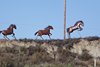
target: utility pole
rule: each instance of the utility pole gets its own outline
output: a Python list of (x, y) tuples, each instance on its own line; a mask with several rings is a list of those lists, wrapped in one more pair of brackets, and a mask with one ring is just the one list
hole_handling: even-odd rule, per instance
[(66, 38), (66, 0), (64, 0), (64, 41)]

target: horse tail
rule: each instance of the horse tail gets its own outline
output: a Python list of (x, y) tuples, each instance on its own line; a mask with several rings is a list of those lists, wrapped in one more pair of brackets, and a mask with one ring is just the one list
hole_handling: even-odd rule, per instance
[(34, 34), (35, 36), (38, 32), (38, 31)]
[(70, 35), (71, 31), (70, 33), (70, 28), (67, 28), (68, 39), (70, 39)]
[(69, 29), (71, 28), (67, 28), (67, 32), (69, 32)]
[(0, 31), (0, 35), (2, 32), (3, 31)]

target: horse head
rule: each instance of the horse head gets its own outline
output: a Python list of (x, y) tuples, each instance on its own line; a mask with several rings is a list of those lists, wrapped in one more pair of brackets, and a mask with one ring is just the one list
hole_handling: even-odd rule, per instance
[(47, 28), (49, 29), (53, 29), (53, 27), (49, 25)]
[(53, 27), (49, 25), (49, 26), (44, 29), (50, 29), (48, 30), (53, 29)]
[(11, 28), (17, 29), (16, 25), (14, 24), (12, 24), (8, 27)]
[(84, 22), (83, 21), (79, 21), (81, 26), (84, 26)]
[(84, 22), (83, 21), (79, 21), (79, 31), (83, 30), (84, 24)]

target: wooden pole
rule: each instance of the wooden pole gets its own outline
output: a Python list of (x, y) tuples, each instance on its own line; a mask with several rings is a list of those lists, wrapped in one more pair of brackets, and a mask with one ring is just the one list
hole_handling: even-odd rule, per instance
[(94, 58), (94, 67), (96, 67), (96, 58)]
[(64, 41), (66, 38), (66, 0), (64, 0)]

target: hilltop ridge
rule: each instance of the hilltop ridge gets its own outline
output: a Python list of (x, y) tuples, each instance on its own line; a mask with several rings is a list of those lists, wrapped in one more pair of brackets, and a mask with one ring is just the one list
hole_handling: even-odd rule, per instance
[(89, 67), (89, 66), (93, 67), (93, 62), (94, 60), (92, 59), (97, 58), (97, 67), (99, 67), (100, 65), (100, 37), (86, 37), (84, 38), (75, 38), (68, 40), (70, 39), (66, 39), (66, 41), (60, 40), (61, 39), (53, 40), (38, 40), (28, 39), (24, 38), (26, 39), (12, 40), (9, 41), (5, 40), (0, 40), (0, 67), (49, 67), (47, 66), (52, 67), (67, 67), (65, 66), (70, 67)]

